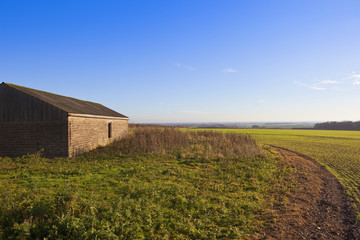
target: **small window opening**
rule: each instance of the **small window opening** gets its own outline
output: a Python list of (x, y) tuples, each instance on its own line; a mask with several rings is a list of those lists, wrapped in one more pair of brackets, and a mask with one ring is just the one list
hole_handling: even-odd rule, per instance
[(108, 138), (112, 138), (112, 124), (110, 121), (108, 124)]

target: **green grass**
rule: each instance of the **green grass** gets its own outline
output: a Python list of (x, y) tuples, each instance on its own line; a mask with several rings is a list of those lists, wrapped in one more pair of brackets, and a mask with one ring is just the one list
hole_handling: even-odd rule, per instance
[(360, 219), (360, 131), (342, 131), (320, 130), (296, 130), (274, 129), (224, 129), (219, 131), (229, 133), (229, 132), (244, 133), (250, 134), (260, 142), (265, 144), (269, 144), (282, 147), (310, 156), (321, 164), (327, 167), (331, 173), (337, 177), (346, 190), (348, 194), (354, 201), (354, 206)]
[(32, 155), (19, 158), (0, 158), (0, 239), (241, 239), (263, 230), (275, 217), (272, 212), (272, 206), (284, 203), (281, 198), (289, 188), (291, 183), (285, 181), (290, 170), (268, 149), (259, 147), (248, 135), (229, 135), (202, 133), (183, 133), (179, 131), (158, 129), (145, 132), (138, 131), (119, 143), (73, 159), (60, 158), (48, 159)]

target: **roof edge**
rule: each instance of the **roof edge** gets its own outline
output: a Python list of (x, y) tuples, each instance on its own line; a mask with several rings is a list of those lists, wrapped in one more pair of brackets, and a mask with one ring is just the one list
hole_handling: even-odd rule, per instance
[[(111, 119), (128, 119), (130, 118), (122, 114), (99, 103), (94, 102), (75, 98), (57, 94), (40, 90), (30, 88), (10, 83), (4, 82), (3, 81), (0, 85), (4, 85), (14, 89), (18, 91), (28, 95), (36, 99), (46, 103), (68, 114), (68, 116), (70, 115), (80, 117), (96, 118)], [(93, 104), (108, 109), (117, 114), (122, 116), (123, 117), (109, 116), (104, 115), (86, 114), (82, 114), (72, 113), (68, 111), (61, 106), (56, 105), (52, 103), (42, 99), (37, 96), (32, 95), (25, 91), (24, 90), (24, 89), (37, 92), (51, 95), (63, 98), (81, 102), (89, 104)]]
[[(67, 111), (59, 107), (54, 105), (54, 104), (47, 102), (37, 97), (27, 93), (28, 92), (23, 91), (22, 88), (29, 89), (29, 90), (42, 92), (49, 93), (44, 91), (28, 88), (23, 86), (12, 84), (13, 83), (2, 82), (1, 86), (2, 85), (5, 85), (20, 92), (29, 96), (42, 102), (44, 102), (49, 105), (62, 111), (65, 113), (69, 113)], [(56, 95), (58, 94), (54, 94), (52, 95)], [(62, 95), (57, 95), (60, 96)], [(61, 96), (64, 97), (66, 96)], [(50, 94), (52, 94), (51, 92)]]
[(68, 112), (68, 116), (75, 117), (93, 118), (110, 119), (125, 120), (129, 120), (129, 117), (115, 117), (109, 116), (97, 115), (85, 114), (69, 113)]

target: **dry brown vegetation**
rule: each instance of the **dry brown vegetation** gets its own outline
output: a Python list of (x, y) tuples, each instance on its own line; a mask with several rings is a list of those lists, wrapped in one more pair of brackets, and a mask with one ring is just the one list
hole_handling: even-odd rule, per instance
[(120, 155), (139, 155), (174, 156), (178, 158), (199, 158), (205, 160), (218, 160), (225, 159), (248, 158), (254, 158), (262, 154), (261, 148), (257, 145), (256, 141), (247, 134), (229, 133), (222, 133), (210, 131), (189, 131), (171, 127), (165, 128), (161, 127), (137, 126), (133, 126), (128, 136), (121, 140), (116, 142), (108, 147), (98, 150), (98, 153), (102, 153)]

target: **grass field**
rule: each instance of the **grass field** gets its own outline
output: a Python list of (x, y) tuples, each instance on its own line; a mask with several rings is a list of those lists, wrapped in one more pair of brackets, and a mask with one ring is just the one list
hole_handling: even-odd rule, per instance
[(310, 156), (321, 164), (327, 167), (330, 172), (336, 176), (354, 201), (354, 206), (358, 214), (358, 218), (360, 218), (360, 131), (341, 131), (319, 130), (297, 130), (275, 129), (222, 129), (215, 131), (227, 132), (248, 133), (260, 142), (265, 144), (269, 144), (282, 147)]
[(116, 144), (73, 159), (60, 158), (48, 159), (32, 155), (18, 158), (0, 158), (0, 239), (241, 239), (265, 228), (273, 220), (272, 206), (284, 203), (281, 198), (292, 184), (286, 181), (289, 171), (271, 152), (258, 146), (248, 135), (211, 133), (212, 132), (182, 132), (177, 129), (137, 129), (126, 138)]

